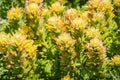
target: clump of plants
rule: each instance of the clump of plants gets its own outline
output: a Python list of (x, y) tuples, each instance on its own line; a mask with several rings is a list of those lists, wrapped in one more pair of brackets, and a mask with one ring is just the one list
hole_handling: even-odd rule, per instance
[(119, 8), (118, 10), (119, 5), (116, 1), (120, 0), (88, 0), (86, 4), (81, 7), (73, 8), (67, 5), (67, 0), (56, 0), (48, 5), (47, 1), (39, 0), (28, 0), (25, 2), (25, 6), (19, 7), (21, 6), (14, 6), (9, 10), (7, 12), (6, 20), (0, 26), (1, 27), (0, 38), (0, 79), (8, 79), (13, 80), (20, 79), (24, 80), (25, 79), (31, 80), (31, 79), (35, 80), (39, 79), (48, 80), (86, 80), (109, 79), (119, 79), (120, 69), (120, 48), (119, 50), (120, 44), (120, 40), (119, 42), (120, 37), (119, 32), (120, 34), (120, 29), (118, 19), (119, 21)]

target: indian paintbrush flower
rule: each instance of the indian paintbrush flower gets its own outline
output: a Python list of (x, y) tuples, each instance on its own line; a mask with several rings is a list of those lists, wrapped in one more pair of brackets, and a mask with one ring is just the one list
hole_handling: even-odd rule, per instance
[(19, 20), (22, 16), (22, 8), (18, 7), (12, 7), (7, 13), (7, 18), (10, 20)]
[(71, 78), (70, 75), (67, 75), (62, 78), (60, 79), (63, 80), (74, 80), (74, 78)]
[(116, 66), (120, 66), (120, 55), (116, 55), (114, 56), (113, 57), (111, 63), (112, 65)]
[(78, 29), (82, 30), (86, 27), (86, 23), (85, 20), (84, 20), (81, 18), (75, 18), (72, 22), (73, 29), (74, 28), (78, 30), (80, 30)]
[(85, 34), (88, 39), (94, 38), (95, 37), (99, 39), (101, 39), (101, 35), (99, 29), (96, 29), (93, 27), (86, 29)]
[(68, 20), (72, 20), (78, 17), (79, 15), (78, 11), (76, 9), (70, 8), (72, 9), (68, 9), (65, 13), (65, 18)]
[(49, 7), (51, 12), (53, 13), (56, 12), (63, 12), (64, 11), (64, 7), (61, 3), (60, 5), (60, 2), (56, 2), (54, 3)]
[(49, 17), (47, 23), (48, 21), (47, 27), (49, 31), (54, 31), (52, 32), (60, 33), (62, 30), (63, 22), (61, 18), (62, 17), (56, 16), (52, 16), (54, 17)]
[(71, 37), (70, 33), (65, 32), (59, 35), (57, 40), (57, 44), (61, 50), (68, 49), (69, 48), (70, 50), (70, 47), (73, 47), (75, 43), (75, 40)]
[(27, 5), (26, 9), (26, 13), (30, 19), (35, 18), (39, 18), (40, 17), (39, 8), (38, 4), (34, 3), (31, 3)]

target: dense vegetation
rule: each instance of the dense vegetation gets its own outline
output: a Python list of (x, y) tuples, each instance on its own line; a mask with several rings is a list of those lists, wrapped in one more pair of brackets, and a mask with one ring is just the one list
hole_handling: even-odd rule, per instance
[(120, 80), (120, 0), (2, 0), (0, 3), (0, 79), (5, 80), (102, 80)]

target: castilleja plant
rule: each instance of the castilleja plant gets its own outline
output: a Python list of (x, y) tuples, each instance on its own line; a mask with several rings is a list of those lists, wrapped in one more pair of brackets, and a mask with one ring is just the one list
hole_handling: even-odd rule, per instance
[(48, 80), (87, 80), (106, 79), (104, 80), (111, 79), (119, 79), (120, 69), (119, 70), (120, 62), (119, 64), (120, 56), (120, 52), (119, 46), (120, 48), (119, 21), (119, 8), (118, 10), (119, 4), (119, 0), (88, 0), (86, 4), (82, 7), (77, 6), (79, 7), (75, 8), (69, 6), (72, 5), (66, 2), (69, 0), (52, 0), (49, 5), (46, 0), (26, 0), (25, 7), (19, 7), (19, 5), (8, 10), (6, 24), (1, 25), (4, 29), (0, 33), (0, 79), (8, 79), (13, 80), (22, 79), (35, 80), (39, 79)]

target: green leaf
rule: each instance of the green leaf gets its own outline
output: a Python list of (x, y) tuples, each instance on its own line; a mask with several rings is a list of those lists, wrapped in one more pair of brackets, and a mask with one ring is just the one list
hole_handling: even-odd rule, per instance
[(45, 67), (45, 72), (50, 73), (52, 68), (52, 64), (53, 66), (52, 62), (48, 62)]

